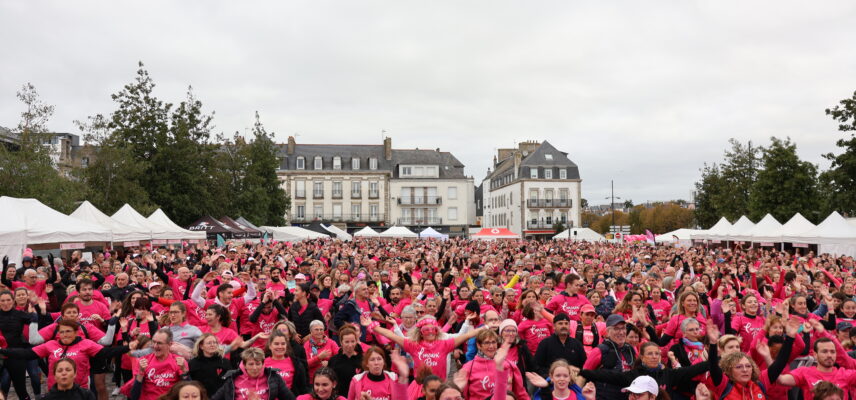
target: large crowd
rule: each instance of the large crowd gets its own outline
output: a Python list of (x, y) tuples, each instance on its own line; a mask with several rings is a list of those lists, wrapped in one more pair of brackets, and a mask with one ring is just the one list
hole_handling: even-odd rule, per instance
[(94, 254), (90, 263), (77, 251), (65, 258), (36, 257), (27, 249), (19, 266), (4, 259), (0, 295), (0, 388), (4, 395), (28, 399), (28, 388), (42, 399), (107, 399), (114, 395), (137, 399), (293, 400), (630, 399), (793, 399), (842, 400), (856, 397), (856, 281), (853, 258), (763, 247), (687, 247), (560, 241), (511, 241), (358, 239), (348, 242), (328, 239), (298, 242), (229, 243), (219, 248), (207, 244), (138, 248)]

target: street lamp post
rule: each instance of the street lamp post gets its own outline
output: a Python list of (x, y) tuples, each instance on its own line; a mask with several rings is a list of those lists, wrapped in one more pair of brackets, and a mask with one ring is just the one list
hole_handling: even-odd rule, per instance
[(615, 202), (615, 199), (621, 199), (620, 197), (616, 197), (614, 194), (614, 180), (611, 180), (611, 196), (606, 198), (607, 199), (611, 199), (611, 203), (610, 204), (612, 212), (612, 226), (615, 227), (615, 210), (614, 206)]

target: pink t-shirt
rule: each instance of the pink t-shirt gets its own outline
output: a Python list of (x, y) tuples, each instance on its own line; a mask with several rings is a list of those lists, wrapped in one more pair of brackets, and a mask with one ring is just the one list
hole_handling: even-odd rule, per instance
[[(102, 339), (105, 335), (105, 333), (91, 324), (85, 323), (84, 326), (88, 335), (83, 335), (83, 329), (78, 328), (78, 336), (84, 338), (89, 339), (96, 342)], [(57, 323), (53, 323), (39, 330), (39, 335), (46, 341), (55, 340), (59, 340), (58, 331), (58, 327)]]
[(404, 339), (404, 350), (413, 357), (416, 369), (426, 364), (432, 370), (433, 374), (444, 379), (447, 375), (446, 357), (455, 347), (453, 338), (442, 340), (437, 340), (433, 342), (414, 342), (408, 339)]
[(46, 281), (42, 280), (37, 280), (35, 284), (31, 286), (25, 283), (20, 281), (16, 281), (12, 282), (13, 291), (19, 288), (26, 288), (27, 290), (35, 292), (37, 296), (45, 300), (49, 299), (48, 298), (46, 290)]
[(163, 360), (158, 360), (156, 354), (150, 354), (144, 357), (149, 362), (143, 374), (142, 390), (140, 400), (155, 400), (169, 391), (171, 387), (181, 380), (181, 370), (176, 361), (176, 356), (170, 354)]
[[(109, 308), (102, 303), (94, 300), (88, 305), (84, 305), (82, 301), (80, 299), (74, 303), (78, 305), (80, 311), (79, 318), (79, 323), (89, 323), (103, 330), (105, 324), (110, 318)], [(96, 315), (96, 314), (100, 316), (104, 322), (104, 324), (91, 316)]]
[(543, 318), (537, 321), (525, 319), (519, 324), (519, 334), (521, 338), (525, 340), (532, 355), (536, 353), (539, 343), (553, 333), (553, 325), (547, 319)]
[[(59, 341), (51, 340), (43, 344), (31, 348), (40, 358), (48, 357), (48, 370), (53, 372), (53, 367), (56, 362), (62, 358), (69, 358), (74, 360), (77, 366), (77, 373), (75, 377), (75, 383), (82, 387), (89, 388), (89, 381), (90, 359), (102, 349), (102, 346), (88, 339), (84, 339), (69, 346), (63, 346)], [(52, 387), (55, 382), (54, 373), (50, 373), (48, 377), (48, 387)]]
[(290, 357), (286, 357), (281, 360), (276, 360), (269, 357), (264, 360), (264, 366), (267, 367), (275, 368), (279, 370), (277, 373), (281, 376), (283, 380), (291, 390), (294, 378), (294, 365)]
[(821, 381), (829, 381), (842, 389), (845, 393), (849, 392), (853, 385), (856, 384), (856, 371), (842, 368), (836, 368), (829, 372), (821, 372), (815, 367), (801, 367), (794, 370), (790, 371), (790, 375), (794, 377), (797, 387), (801, 388), (805, 399), (809, 399), (813, 398), (812, 390), (817, 383)]

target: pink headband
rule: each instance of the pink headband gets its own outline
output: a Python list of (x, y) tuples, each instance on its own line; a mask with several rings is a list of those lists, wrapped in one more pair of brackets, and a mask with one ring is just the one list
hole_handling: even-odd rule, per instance
[(421, 327), (429, 325), (436, 327), (438, 327), (438, 325), (436, 319), (432, 318), (424, 318), (417, 322), (415, 326), (421, 329)]

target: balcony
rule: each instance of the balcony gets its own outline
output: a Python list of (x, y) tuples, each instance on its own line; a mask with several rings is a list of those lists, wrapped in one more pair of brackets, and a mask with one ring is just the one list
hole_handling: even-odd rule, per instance
[(344, 194), (340, 191), (333, 191), (332, 194), (332, 198), (335, 199), (342, 199), (343, 195)]
[(415, 197), (406, 196), (398, 198), (398, 204), (403, 205), (442, 205), (442, 198), (437, 196), (417, 196)]
[(360, 214), (325, 214), (315, 215), (293, 216), (289, 219), (293, 223), (306, 223), (316, 221), (349, 222), (358, 223), (359, 222), (384, 222), (385, 220), (384, 215), (378, 214), (373, 215), (368, 213), (362, 213)]
[(306, 197), (306, 195), (305, 191), (295, 191), (295, 198), (301, 198), (301, 199)]
[(324, 193), (323, 191), (319, 192), (314, 190), (312, 199), (323, 199), (324, 197)]
[(442, 218), (436, 217), (403, 217), (398, 219), (398, 225), (438, 225), (442, 224)]
[(568, 208), (572, 207), (572, 201), (569, 199), (527, 199), (527, 206), (530, 208)]
[(353, 192), (352, 190), (351, 195), (351, 199), (361, 199), (362, 197), (362, 192)]
[(562, 221), (560, 220), (556, 221), (552, 220), (548, 221), (544, 221), (529, 220), (527, 223), (527, 229), (552, 229), (555, 223), (560, 223), (567, 226), (567, 221)]
[(371, 199), (378, 199), (379, 197), (379, 192), (377, 191), (369, 191), (368, 198)]

